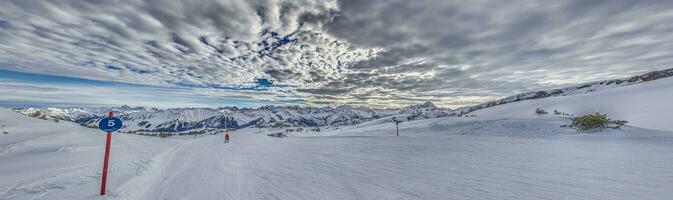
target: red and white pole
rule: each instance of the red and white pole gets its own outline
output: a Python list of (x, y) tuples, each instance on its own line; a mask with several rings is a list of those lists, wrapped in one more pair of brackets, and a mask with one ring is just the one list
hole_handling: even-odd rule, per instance
[[(107, 178), (108, 165), (110, 149), (111, 137), (112, 133), (108, 131), (107, 134), (106, 144), (105, 151), (104, 162), (103, 166), (102, 179), (101, 186), (100, 195), (105, 195), (106, 186)], [(113, 112), (110, 111), (109, 114), (109, 118), (113, 118), (114, 117)]]

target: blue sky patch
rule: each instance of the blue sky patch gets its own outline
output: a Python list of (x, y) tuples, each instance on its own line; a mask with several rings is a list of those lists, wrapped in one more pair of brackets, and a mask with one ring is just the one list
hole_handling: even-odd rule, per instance
[(212, 84), (206, 86), (186, 83), (175, 83), (171, 86), (156, 86), (87, 79), (72, 77), (19, 72), (0, 69), (0, 93), (12, 93), (11, 97), (0, 98), (0, 106), (11, 107), (72, 107), (76, 105), (88, 107), (99, 106), (117, 106), (122, 105), (143, 106), (163, 108), (170, 108), (190, 106), (195, 107), (208, 107), (235, 106), (254, 107), (272, 104), (300, 104), (305, 103), (303, 99), (281, 97), (273, 99), (259, 99), (247, 98), (236, 95), (229, 97), (225, 96), (213, 96), (205, 94), (195, 89), (214, 89), (235, 92), (239, 91), (258, 92), (277, 86), (267, 79), (260, 78), (255, 80), (256, 85), (248, 87), (238, 86), (227, 86)]

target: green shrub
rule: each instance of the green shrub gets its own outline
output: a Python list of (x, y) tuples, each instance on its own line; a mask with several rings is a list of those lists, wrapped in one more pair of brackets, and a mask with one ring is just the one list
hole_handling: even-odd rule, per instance
[(627, 123), (629, 122), (625, 120), (614, 120), (612, 121), (611, 122), (611, 123), (619, 126), (623, 126)]
[(583, 131), (594, 129), (599, 129), (607, 127), (610, 123), (610, 121), (607, 117), (607, 115), (599, 113), (595, 113), (593, 114), (589, 114), (574, 118), (572, 124), (572, 126), (577, 127), (578, 130)]
[(608, 118), (606, 114), (598, 113), (599, 112), (592, 114), (588, 114), (577, 117), (574, 118), (570, 127), (574, 127), (578, 129), (578, 131), (582, 131), (597, 130), (606, 128), (610, 128), (617, 129), (629, 122), (625, 120), (612, 120)]

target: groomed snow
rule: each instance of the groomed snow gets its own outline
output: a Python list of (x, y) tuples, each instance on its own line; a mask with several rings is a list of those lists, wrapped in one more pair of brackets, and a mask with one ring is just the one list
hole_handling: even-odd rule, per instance
[(561, 112), (577, 114), (584, 114), (598, 112), (606, 113), (611, 118), (615, 119), (628, 120), (628, 125), (653, 129), (673, 131), (673, 78), (666, 78), (658, 80), (627, 86), (601, 90), (590, 93), (569, 96), (553, 97), (533, 100), (529, 100), (506, 104), (484, 109), (470, 113), (485, 117), (499, 117), (503, 116), (514, 117), (533, 117), (535, 114), (535, 109), (540, 108), (545, 110), (552, 114), (555, 109)]
[[(87, 129), (75, 124), (64, 122), (57, 123), (50, 121), (31, 118), (19, 114), (9, 110), (0, 108), (0, 132), (7, 132), (8, 134), (0, 133), (0, 199), (91, 199), (98, 198), (97, 194), (99, 190), (105, 136), (103, 132), (93, 129)], [(114, 134), (112, 142), (111, 162), (109, 168), (109, 185), (112, 190), (132, 178), (151, 171), (149, 167), (153, 158), (166, 150), (171, 148), (182, 141), (121, 134)]]
[[(0, 108), (0, 132), (6, 131), (10, 134), (0, 134), (0, 199), (300, 199), (639, 199), (670, 199), (673, 194), (673, 134), (666, 120), (673, 119), (668, 102), (660, 99), (671, 95), (671, 80), (659, 80), (638, 85), (612, 89), (589, 94), (520, 102), (485, 109), (476, 113), (478, 117), (454, 117), (404, 122), (400, 124), (400, 137), (395, 137), (395, 126), (389, 117), (353, 126), (327, 130), (319, 133), (293, 132), (289, 138), (273, 138), (265, 135), (283, 130), (247, 128), (232, 133), (232, 143), (224, 144), (221, 135), (185, 136), (162, 138), (120, 134), (114, 135), (107, 197), (97, 197), (103, 151), (104, 133), (65, 122), (56, 123), (27, 117)], [(598, 111), (608, 113), (611, 117), (632, 121), (624, 129), (581, 134), (572, 129), (559, 127), (570, 122), (570, 118), (551, 114), (542, 116), (532, 114), (536, 107), (578, 114)]]
[[(245, 129), (232, 134), (232, 143), (224, 144), (220, 136), (209, 136), (180, 148), (162, 173), (146, 178), (155, 180), (153, 185), (134, 194), (133, 199), (187, 199), (197, 197), (201, 199), (578, 199), (666, 199), (672, 195), (673, 174), (673, 155), (666, 153), (673, 150), (673, 138), (667, 133), (650, 131), (634, 128), (596, 134), (577, 134), (571, 130), (559, 129), (554, 120), (529, 121), (509, 120), (490, 121), (468, 120), (457, 122), (447, 119), (424, 120), (421, 126), (430, 128), (420, 129), (415, 123), (402, 124), (400, 137), (393, 137), (394, 125), (377, 127), (364, 134), (350, 132), (341, 134), (329, 133), (325, 136), (276, 138), (264, 136), (267, 132), (258, 134), (256, 129)], [(510, 137), (526, 127), (535, 130), (556, 130), (539, 135), (532, 133), (524, 137)], [(449, 127), (459, 124), (457, 130)]]

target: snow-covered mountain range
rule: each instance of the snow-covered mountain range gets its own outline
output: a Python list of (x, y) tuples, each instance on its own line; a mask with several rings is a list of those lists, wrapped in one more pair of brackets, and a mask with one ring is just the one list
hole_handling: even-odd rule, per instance
[(396, 114), (408, 116), (408, 120), (423, 119), (429, 119), (433, 118), (446, 117), (456, 115), (453, 111), (447, 108), (442, 108), (435, 106), (432, 102), (428, 101), (422, 104), (408, 106), (401, 109)]
[(455, 110), (437, 107), (431, 102), (406, 107), (399, 109), (374, 109), (363, 107), (340, 106), (335, 108), (331, 107), (316, 108), (312, 107), (286, 106), (265, 106), (258, 108), (223, 107), (219, 108), (185, 108), (163, 109), (124, 106), (108, 108), (26, 108), (14, 110), (20, 113), (37, 118), (72, 121), (91, 127), (95, 127), (100, 119), (106, 116), (108, 111), (113, 111), (126, 123), (122, 130), (129, 131), (170, 132), (178, 132), (208, 128), (216, 128), (220, 129), (231, 128), (242, 128), (255, 125), (266, 126), (319, 127), (337, 127), (354, 125), (393, 115), (407, 116), (409, 120), (438, 118), (440, 117), (459, 116), (486, 108), (526, 100), (588, 93), (601, 90), (646, 82), (673, 76), (673, 68), (668, 70), (656, 71), (637, 76), (627, 78), (594, 82), (571, 87), (557, 89), (527, 92), (473, 106), (464, 107)]
[(362, 107), (340, 106), (335, 108), (329, 107), (318, 108), (293, 106), (265, 106), (258, 108), (223, 107), (219, 108), (185, 108), (163, 109), (124, 106), (108, 108), (30, 108), (14, 110), (20, 113), (37, 118), (56, 120), (62, 120), (76, 122), (89, 127), (95, 127), (100, 119), (106, 116), (108, 111), (113, 111), (125, 122), (124, 131), (177, 132), (206, 128), (242, 128), (255, 125), (268, 126), (317, 127), (326, 126), (330, 127), (349, 126), (396, 114), (404, 114), (413, 119), (426, 119), (447, 116), (451, 116), (451, 109), (439, 108), (430, 102), (419, 105), (414, 105), (400, 109), (373, 109)]
[[(19, 113), (38, 118), (56, 120), (62, 120), (76, 122), (86, 126), (94, 127), (101, 118), (106, 116), (108, 111), (113, 111), (126, 123), (122, 130), (131, 131), (137, 130), (155, 132), (178, 132), (206, 128), (241, 128), (258, 124), (262, 126), (284, 126), (307, 127), (326, 126), (335, 127), (353, 125), (391, 115), (397, 114), (399, 110), (387, 109), (374, 109), (359, 107), (358, 108), (347, 106), (317, 108), (293, 106), (265, 106), (258, 108), (243, 108), (233, 107), (211, 108), (188, 108), (160, 109), (140, 107), (121, 106), (110, 108), (35, 108), (15, 109)], [(436, 107), (430, 103), (431, 107)]]

